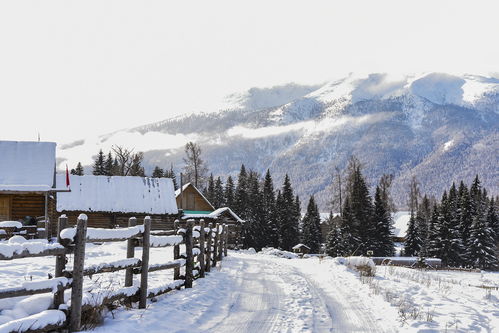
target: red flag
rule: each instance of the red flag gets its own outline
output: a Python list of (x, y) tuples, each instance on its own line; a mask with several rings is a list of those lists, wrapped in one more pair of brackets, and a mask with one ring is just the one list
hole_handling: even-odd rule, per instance
[(70, 181), (68, 167), (66, 163), (66, 187), (69, 188), (70, 186)]

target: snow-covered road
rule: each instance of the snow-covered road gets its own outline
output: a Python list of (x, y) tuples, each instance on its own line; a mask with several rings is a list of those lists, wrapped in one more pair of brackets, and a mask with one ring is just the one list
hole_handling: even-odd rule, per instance
[(253, 255), (234, 252), (222, 262), (222, 266), (205, 279), (199, 279), (192, 290), (176, 292), (161, 297), (159, 301), (150, 305), (146, 311), (118, 311), (115, 315), (115, 319), (106, 319), (105, 325), (96, 330), (104, 332), (144, 331), (157, 332), (304, 332), (396, 332), (393, 322), (380, 313), (376, 314), (362, 302), (362, 297), (353, 290), (339, 277), (332, 276), (328, 282), (313, 278), (313, 272), (327, 267), (321, 267), (320, 260), (289, 260), (263, 255)]

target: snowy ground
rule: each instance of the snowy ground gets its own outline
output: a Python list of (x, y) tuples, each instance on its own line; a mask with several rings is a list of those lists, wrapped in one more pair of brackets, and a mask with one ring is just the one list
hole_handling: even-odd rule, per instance
[[(360, 278), (358, 273), (348, 268), (337, 259), (286, 259), (273, 255), (231, 251), (226, 259), (206, 278), (195, 281), (193, 289), (177, 291), (158, 297), (156, 302), (150, 302), (146, 310), (116, 310), (106, 316), (104, 325), (94, 331), (99, 332), (246, 332), (443, 332), (447, 331), (470, 332), (493, 332), (499, 330), (499, 273), (425, 272), (396, 267), (377, 267), (376, 278)], [(53, 272), (54, 259), (38, 258), (0, 262), (0, 274), (1, 288), (16, 286), (27, 277), (35, 279), (46, 278), (47, 272)], [(50, 296), (39, 295), (23, 300), (0, 300), (0, 325), (9, 318), (21, 316), (25, 313), (40, 311), (49, 304)], [(91, 246), (87, 265), (121, 259), (125, 256), (125, 242)], [(123, 285), (124, 272), (95, 276), (85, 282), (86, 288), (115, 288), (119, 284)], [(171, 249), (154, 249), (151, 258), (152, 264), (171, 260)], [(171, 271), (151, 273), (152, 287), (171, 281)]]

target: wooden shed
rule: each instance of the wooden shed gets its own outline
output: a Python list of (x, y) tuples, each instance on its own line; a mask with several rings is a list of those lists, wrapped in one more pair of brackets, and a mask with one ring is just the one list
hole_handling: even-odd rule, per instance
[(175, 192), (177, 205), (180, 210), (181, 208), (181, 220), (185, 220), (192, 219), (196, 221), (205, 220), (206, 223), (214, 223), (227, 224), (229, 227), (229, 248), (239, 248), (242, 243), (241, 236), (242, 226), (243, 220), (228, 207), (224, 207), (216, 209), (202, 193), (191, 183), (187, 183)]
[(309, 247), (306, 245), (301, 243), (292, 247), (294, 253), (302, 254), (308, 254), (310, 251), (310, 247)]
[(56, 161), (56, 144), (52, 142), (34, 142), (0, 141), (0, 222), (9, 220), (18, 221), (28, 220), (30, 216), (32, 221), (48, 221), (55, 209), (55, 201), (56, 183), (55, 175)]
[[(174, 188), (172, 180), (168, 178), (157, 178), (125, 176), (100, 176), (86, 175), (82, 176), (70, 175), (71, 193), (58, 193), (56, 210), (58, 215), (67, 214), (70, 223), (74, 223), (79, 214), (83, 213), (88, 216), (88, 225), (92, 227), (109, 228), (123, 227), (127, 226), (129, 217), (136, 217), (139, 221), (150, 215), (153, 229), (173, 229), (173, 223), (179, 216), (176, 204)], [(57, 175), (58, 179), (62, 180), (65, 175)]]

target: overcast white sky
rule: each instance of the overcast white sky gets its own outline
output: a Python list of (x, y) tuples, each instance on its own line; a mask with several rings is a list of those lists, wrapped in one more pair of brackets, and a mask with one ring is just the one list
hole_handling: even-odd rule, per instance
[(254, 1), (105, 1), (32, 1), (2, 0), (0, 7), (0, 139), (17, 140), (35, 140), (39, 131), (42, 139), (63, 142), (161, 120), (184, 112), (213, 111), (225, 95), (255, 86), (264, 87), (291, 82), (302, 83), (318, 83), (343, 76), (350, 72), (386, 72), (399, 73), (433, 71), (485, 74), (499, 72), (499, 1), (372, 1)]

